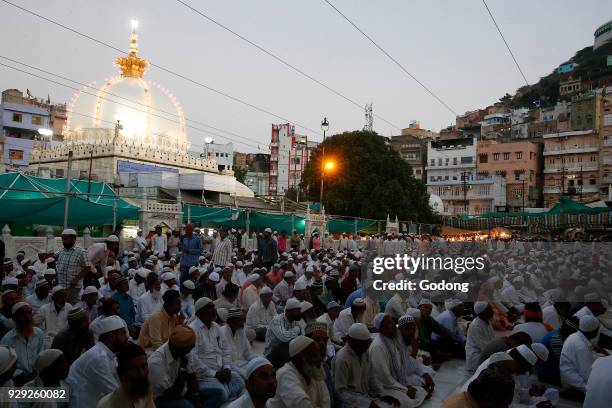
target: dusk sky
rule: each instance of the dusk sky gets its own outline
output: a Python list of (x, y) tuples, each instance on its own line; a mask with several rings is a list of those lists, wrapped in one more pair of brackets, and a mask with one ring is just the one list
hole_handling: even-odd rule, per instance
[[(361, 129), (365, 123), (363, 111), (198, 15), (175, 0), (91, 1), (63, 0), (49, 1), (9, 0), (19, 5), (124, 50), (129, 49), (130, 19), (139, 20), (139, 55), (157, 64), (319, 132), (321, 119), (326, 116), (330, 123), (330, 133)], [(454, 122), (454, 115), (398, 68), (322, 0), (295, 1), (267, 0), (243, 0), (207, 1), (183, 0), (191, 5), (362, 105), (373, 101), (374, 112), (401, 128), (418, 119), (423, 127), (438, 131)], [(458, 113), (487, 106), (507, 92), (512, 93), (524, 83), (495, 28), (481, 0), (377, 0), (332, 0), (334, 4)], [(549, 73), (578, 50), (592, 44), (595, 28), (612, 18), (612, 3), (608, 0), (577, 1), (561, 0), (489, 0), (488, 4), (531, 84)], [(0, 1), (0, 21), (4, 34), (0, 55), (85, 83), (104, 80), (119, 73), (113, 62), (117, 52), (26, 13)], [(151, 66), (144, 77), (168, 87), (181, 103), (187, 118), (209, 124), (251, 140), (245, 144), (235, 136), (211, 136), (217, 144), (233, 141), (239, 151), (266, 152), (270, 137), (270, 125), (281, 120), (233, 101)], [(69, 101), (75, 91), (0, 66), (0, 88), (30, 89), (33, 95), (61, 103)], [(400, 134), (400, 130), (374, 118), (374, 129), (382, 135)], [(187, 129), (194, 150), (200, 150), (207, 133)], [(321, 135), (297, 126), (296, 132), (320, 141)], [(0, 63), (17, 66), (0, 58)]]

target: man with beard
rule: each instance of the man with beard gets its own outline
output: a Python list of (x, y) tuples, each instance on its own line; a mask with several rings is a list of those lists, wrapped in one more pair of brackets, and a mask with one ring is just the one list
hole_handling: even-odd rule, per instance
[(466, 369), (471, 372), (475, 370), (479, 363), (481, 353), (488, 343), (495, 338), (494, 330), (490, 322), (493, 317), (493, 311), (486, 301), (479, 301), (474, 304), (474, 311), (476, 316), (470, 324), (467, 332), (466, 349)]
[(336, 301), (332, 301), (327, 304), (327, 312), (323, 314), (316, 319), (317, 322), (324, 323), (327, 325), (327, 334), (329, 338), (333, 345), (337, 350), (341, 348), (343, 344), (341, 340), (337, 337), (334, 328), (334, 323), (342, 309), (340, 305)]
[(231, 262), (232, 252), (232, 241), (228, 236), (228, 232), (222, 228), (219, 232), (220, 241), (215, 247), (212, 260), (214, 266), (220, 268), (224, 268), (227, 264)]
[(16, 326), (12, 317), (12, 308), (18, 301), (19, 296), (15, 290), (11, 289), (6, 289), (2, 294), (2, 306), (0, 309), (0, 336), (2, 336), (10, 330)]
[[(63, 387), (67, 388), (69, 386), (63, 381), (67, 378), (69, 371), (69, 365), (62, 351), (57, 349), (52, 348), (42, 351), (38, 356), (34, 364), (38, 375), (34, 380), (24, 385), (24, 388), (40, 388), (45, 387), (50, 388)], [(54, 408), (67, 405), (53, 401), (41, 401), (28, 404), (28, 407), (37, 408)]]
[(181, 305), (180, 295), (178, 291), (170, 289), (163, 294), (163, 307), (158, 311), (152, 314), (143, 325), (138, 340), (139, 345), (148, 351), (153, 351), (165, 343), (176, 326), (183, 323), (184, 317), (180, 315)]
[(245, 320), (243, 310), (236, 308), (232, 308), (228, 310), (226, 324), (221, 328), (226, 344), (230, 348), (232, 356), (232, 370), (237, 372), (246, 380), (245, 370), (250, 360), (254, 359), (258, 356), (252, 349), (251, 345), (248, 340), (244, 328)]
[(74, 305), (78, 300), (78, 296), (80, 291), (83, 286), (83, 277), (88, 273), (88, 258), (87, 251), (76, 245), (76, 232), (72, 229), (65, 229), (62, 233), (62, 240), (63, 248), (55, 255), (57, 279), (58, 283), (67, 288), (67, 301)]
[(154, 272), (150, 272), (147, 276), (147, 291), (138, 299), (136, 308), (137, 310), (135, 326), (141, 327), (147, 319), (154, 313), (161, 309), (163, 304), (161, 292), (161, 283), (158, 275)]
[(47, 281), (41, 278), (36, 284), (35, 291), (29, 296), (24, 300), (31, 305), (34, 315), (38, 314), (39, 309), (45, 304), (50, 303), (51, 299), (49, 292), (50, 287)]
[(97, 408), (133, 407), (144, 408), (155, 408), (149, 385), (147, 357), (145, 351), (140, 347), (132, 343), (126, 343), (119, 351), (117, 359), (117, 375), (120, 381), (119, 387), (109, 394), (103, 397), (98, 403)]
[(33, 364), (37, 356), (44, 348), (44, 335), (41, 329), (34, 326), (31, 306), (25, 302), (18, 302), (12, 308), (12, 317), (15, 323), (15, 327), (5, 334), (0, 341), (0, 344), (13, 348), (17, 354), (17, 364), (13, 380), (15, 385), (19, 387), (36, 377), (35, 368)]
[(382, 315), (382, 318), (377, 318), (379, 334), (373, 342), (369, 350), (369, 357), (371, 362), (370, 379), (378, 389), (382, 389), (382, 394), (391, 396), (399, 402), (400, 407), (405, 408), (411, 408), (419, 406), (423, 401), (425, 396), (415, 387), (405, 385), (407, 376), (406, 367), (403, 365), (401, 352), (397, 344), (396, 339), (397, 330), (394, 320), (388, 315)]
[(343, 339), (348, 333), (348, 330), (353, 323), (363, 323), (362, 318), (366, 310), (366, 301), (362, 298), (356, 298), (353, 302), (350, 308), (343, 309), (338, 316), (334, 323), (334, 328), (336, 335), (339, 339)]
[(271, 400), (274, 407), (307, 407), (327, 408), (331, 407), (329, 393), (325, 381), (325, 372), (322, 366), (322, 358), (319, 347), (315, 341), (305, 336), (298, 336), (289, 342), (289, 355), (291, 359), (277, 372), (278, 385), (275, 397)]
[(436, 333), (432, 333), (431, 338), (434, 342), (434, 346), (444, 353), (448, 353), (457, 358), (465, 358), (465, 336), (459, 327), (458, 320), (463, 314), (464, 308), (463, 301), (456, 299), (450, 299), (445, 302), (446, 310), (436, 317), (437, 323), (446, 329), (446, 335), (440, 335)]
[(416, 321), (413, 316), (406, 314), (399, 319), (397, 326), (399, 333), (397, 340), (398, 345), (401, 355), (401, 363), (405, 370), (406, 374), (405, 386), (415, 387), (417, 391), (415, 401), (422, 397), (421, 403), (425, 398), (429, 398), (434, 390), (434, 383), (432, 377), (434, 370), (424, 365), (417, 359), (418, 348), (418, 340), (416, 336)]
[(247, 391), (239, 398), (227, 406), (227, 408), (263, 408), (269, 406), (266, 404), (269, 399), (273, 398), (276, 392), (277, 384), (276, 376), (274, 368), (268, 360), (263, 357), (257, 357), (249, 362), (245, 369), (246, 382), (245, 385)]
[(62, 351), (69, 365), (73, 363), (82, 353), (94, 346), (94, 338), (93, 333), (89, 328), (89, 318), (86, 311), (81, 308), (75, 308), (70, 311), (67, 316), (68, 322), (68, 327), (57, 334), (53, 340), (51, 347)]
[(270, 360), (275, 367), (282, 367), (289, 359), (289, 342), (296, 337), (303, 333), (302, 327), (299, 323), (301, 316), (301, 304), (296, 298), (290, 298), (286, 303), (284, 313), (276, 315), (271, 321), (266, 334), (264, 356)]
[(260, 291), (260, 299), (251, 306), (248, 311), (246, 317), (246, 325), (247, 329), (254, 330), (256, 335), (256, 340), (261, 341), (265, 341), (266, 333), (270, 323), (276, 314), (276, 308), (274, 302), (272, 302), (273, 293), (269, 287), (265, 286)]
[(307, 301), (303, 301), (300, 305), (301, 314), (302, 320), (300, 323), (303, 329), (309, 324), (315, 322), (317, 316), (316, 311), (312, 303)]
[(127, 332), (123, 320), (118, 316), (109, 316), (101, 320), (99, 327), (99, 341), (90, 349), (83, 354), (72, 364), (67, 380), (71, 390), (71, 402), (78, 408), (93, 408), (103, 396), (114, 391), (119, 384), (115, 368), (117, 363), (116, 355), (122, 346), (128, 342)]
[(52, 342), (55, 335), (68, 326), (67, 314), (72, 310), (73, 306), (66, 302), (67, 294), (65, 288), (60, 285), (53, 287), (51, 294), (51, 302), (41, 307), (38, 315), (34, 316), (34, 321), (36, 325), (42, 329), (45, 335), (45, 344), (48, 348)]

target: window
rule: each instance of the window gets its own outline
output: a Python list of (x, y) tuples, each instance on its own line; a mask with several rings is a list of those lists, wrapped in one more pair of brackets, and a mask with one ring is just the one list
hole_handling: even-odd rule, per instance
[(431, 159), (430, 164), (431, 166), (435, 166), (435, 159)]
[(438, 161), (438, 166), (442, 166), (442, 158), (439, 158)]
[(481, 154), (480, 153), (479, 158), (480, 163), (488, 163), (488, 154)]
[(516, 152), (516, 159), (521, 160), (522, 158), (522, 152)]
[(38, 116), (32, 116), (31, 119), (31, 124), (33, 125), (37, 125), (42, 126), (43, 122), (43, 121), (42, 117)]
[(499, 160), (499, 153), (494, 153), (493, 156), (493, 160), (495, 161)]
[(595, 185), (596, 184), (596, 180), (595, 178), (591, 178), (589, 181), (590, 186), (591, 185)]
[(464, 156), (466, 157), (461, 157), (461, 164), (469, 164), (473, 163), (473, 158), (470, 156)]
[(505, 160), (509, 160), (510, 154), (509, 152), (504, 152), (503, 155), (503, 159)]
[(88, 179), (88, 174), (87, 174), (88, 172), (84, 170), (81, 170), (80, 172), (79, 179)]
[(64, 169), (56, 169), (55, 172), (55, 176), (59, 178), (63, 178), (64, 176)]
[(455, 157), (453, 159), (453, 165), (457, 165), (458, 163), (458, 159), (459, 158)]
[(515, 179), (516, 181), (520, 181), (524, 179), (523, 176), (524, 173), (523, 170), (518, 170), (514, 172), (515, 174)]
[(17, 150), (9, 149), (9, 160), (13, 161), (14, 160), (20, 161), (24, 159), (24, 151), (22, 150)]
[(18, 113), (13, 113), (12, 116), (12, 121), (15, 122), (22, 122), (22, 114)]

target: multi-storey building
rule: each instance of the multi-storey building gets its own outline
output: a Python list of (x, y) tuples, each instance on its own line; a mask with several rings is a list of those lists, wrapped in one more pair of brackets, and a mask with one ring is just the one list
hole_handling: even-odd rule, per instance
[(565, 195), (580, 201), (591, 201), (598, 197), (600, 181), (599, 156), (599, 134), (597, 129), (593, 130), (575, 130), (562, 132), (550, 133), (543, 136), (544, 144), (544, 170), (544, 206), (551, 207), (556, 203), (561, 195)]
[(219, 171), (230, 171), (233, 169), (234, 161), (234, 150), (233, 143), (221, 144), (214, 143), (206, 143), (204, 147), (204, 152), (202, 156), (216, 162)]
[(601, 126), (599, 134), (600, 138), (600, 150), (599, 154), (600, 172), (600, 180), (599, 185), (601, 198), (608, 200), (612, 189), (612, 87), (608, 87), (602, 98), (600, 115), (601, 121)]
[(600, 109), (601, 105), (602, 93), (593, 91), (573, 97), (570, 112), (571, 126), (571, 130), (581, 131), (584, 130), (599, 129)]
[(430, 130), (421, 128), (419, 121), (412, 121), (407, 128), (402, 129), (401, 136), (412, 136), (417, 138), (426, 139), (435, 139), (439, 137), (439, 134)]
[(477, 142), (477, 179), (485, 179), (496, 175), (505, 181), (507, 210), (511, 212), (521, 211), (525, 207), (537, 207), (540, 200), (541, 190), (539, 177), (541, 173), (542, 158), (541, 153), (541, 145), (530, 141), (515, 141), (505, 142), (490, 140)]
[(301, 176), (309, 160), (312, 153), (319, 143), (308, 141), (307, 136), (299, 135), (295, 135), (295, 127), (290, 124), (276, 124), (272, 126), (272, 131), (270, 147), (269, 190), (269, 195), (284, 195), (290, 189), (298, 189), (301, 181)]
[(496, 112), (488, 114), (485, 116), (481, 126), (481, 139), (489, 139), (506, 138), (510, 136), (511, 114), (508, 112)]
[(427, 144), (430, 138), (422, 138), (410, 135), (391, 136), (390, 145), (399, 153), (402, 158), (410, 164), (415, 178), (424, 182), (427, 180), (426, 175), (425, 168), (427, 161)]

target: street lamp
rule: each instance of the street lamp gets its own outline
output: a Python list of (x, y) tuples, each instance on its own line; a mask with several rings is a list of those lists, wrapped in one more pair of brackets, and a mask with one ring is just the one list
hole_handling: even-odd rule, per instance
[[(326, 136), (326, 133), (329, 129), (329, 122), (325, 116), (321, 124), (321, 128), (323, 132), (322, 153), (322, 164), (325, 159), (325, 146), (324, 144)], [(324, 178), (326, 164), (322, 167), (320, 193), (320, 198), (321, 214), (324, 208), (323, 205)], [(333, 169), (333, 163), (331, 168)]]

